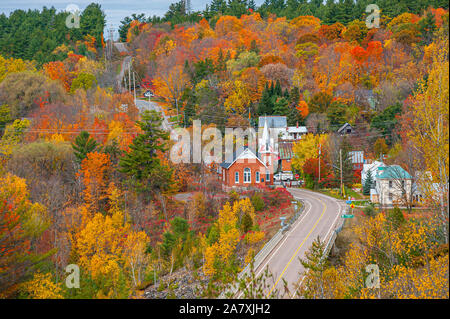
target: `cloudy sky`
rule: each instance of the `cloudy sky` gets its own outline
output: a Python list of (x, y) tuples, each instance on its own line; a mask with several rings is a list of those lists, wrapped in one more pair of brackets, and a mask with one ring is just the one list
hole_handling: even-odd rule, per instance
[[(146, 16), (151, 16), (155, 15), (160, 16), (164, 15), (171, 3), (177, 2), (180, 0), (94, 0), (39, 0), (0, 0), (0, 12), (8, 15), (12, 11), (19, 9), (40, 9), (44, 6), (50, 7), (53, 6), (58, 10), (64, 10), (68, 5), (73, 4), (77, 5), (82, 11), (89, 3), (94, 2), (99, 3), (106, 14), (107, 24), (108, 29), (111, 26), (117, 30), (117, 29), (120, 24), (120, 20), (127, 16), (129, 16), (133, 13), (145, 13)], [(204, 10), (206, 4), (211, 2), (211, 0), (191, 0), (191, 5), (193, 10)], [(259, 5), (265, 0), (256, 0), (255, 3)]]

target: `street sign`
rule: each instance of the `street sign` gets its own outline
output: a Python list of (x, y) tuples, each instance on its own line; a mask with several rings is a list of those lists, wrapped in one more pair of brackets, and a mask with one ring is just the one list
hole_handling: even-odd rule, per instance
[(356, 206), (352, 203), (350, 206), (352, 209)]
[(299, 174), (296, 174), (295, 177), (297, 179), (299, 179), (300, 175), (299, 177)]
[(350, 205), (352, 202), (351, 200), (346, 200), (346, 204)]
[(352, 218), (355, 216), (351, 214), (343, 214), (342, 213), (341, 218)]

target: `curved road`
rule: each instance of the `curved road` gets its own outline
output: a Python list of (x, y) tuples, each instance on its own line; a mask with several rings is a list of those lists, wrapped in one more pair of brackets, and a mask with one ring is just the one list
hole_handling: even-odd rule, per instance
[(161, 126), (163, 130), (170, 132), (171, 130), (171, 125), (169, 121), (168, 122), (168, 118), (164, 113), (158, 103), (154, 102), (150, 100), (144, 100), (136, 99), (135, 103), (140, 112), (142, 112), (145, 110), (153, 110), (159, 112), (162, 118), (162, 121)]
[(344, 202), (325, 195), (303, 189), (289, 188), (289, 192), (297, 199), (302, 199), (305, 204), (305, 208), (303, 212), (296, 221), (284, 235), (278, 244), (256, 270), (256, 276), (262, 274), (267, 265), (273, 275), (275, 283), (270, 284), (271, 290), (264, 292), (268, 295), (278, 289), (279, 297), (288, 297), (283, 295), (284, 293), (283, 277), (287, 282), (291, 296), (296, 297), (295, 289), (296, 283), (301, 282), (303, 276), (299, 274), (305, 271), (298, 258), (305, 258), (305, 253), (311, 246), (314, 240), (319, 236), (321, 240), (327, 242), (336, 226), (342, 210), (344, 207)]

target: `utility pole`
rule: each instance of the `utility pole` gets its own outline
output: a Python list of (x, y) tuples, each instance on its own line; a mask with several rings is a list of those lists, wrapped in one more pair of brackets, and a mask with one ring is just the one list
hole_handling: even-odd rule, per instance
[(342, 149), (339, 150), (340, 162), (340, 180), (341, 194), (343, 194), (343, 180), (342, 163)]
[(133, 84), (134, 100), (135, 105), (136, 103), (136, 93), (135, 78), (135, 72), (133, 72)]
[(318, 183), (320, 183), (321, 175), (321, 162), (320, 164), (321, 158), (321, 144), (319, 144), (319, 174)]
[(129, 92), (131, 92), (131, 69), (130, 71), (131, 65), (131, 61), (128, 65), (128, 75), (129, 81), (128, 79), (129, 87)]
[(185, 8), (185, 14), (187, 15), (191, 13), (191, 0), (184, 0)]
[(109, 70), (111, 67), (112, 58), (113, 52), (114, 40), (113, 38), (114, 34), (114, 30), (112, 26), (111, 24), (111, 26), (108, 30), (108, 39), (106, 45), (105, 53), (106, 67)]

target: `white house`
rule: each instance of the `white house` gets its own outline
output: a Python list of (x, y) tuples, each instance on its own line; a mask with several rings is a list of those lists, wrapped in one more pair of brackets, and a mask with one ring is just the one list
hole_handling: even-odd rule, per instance
[(371, 171), (372, 178), (374, 181), (375, 183), (376, 179), (376, 174), (378, 167), (384, 167), (386, 166), (383, 162), (377, 161), (375, 161), (369, 164), (364, 163), (363, 166), (363, 168), (361, 172), (361, 184), (364, 185), (365, 179), (366, 181), (368, 171)]
[(282, 134), (281, 139), (284, 140), (291, 140), (293, 141), (300, 140), (302, 136), (303, 135), (308, 133), (306, 126), (290, 126), (286, 128), (284, 132), (280, 133)]
[(371, 191), (371, 200), (378, 203), (383, 206), (404, 205), (406, 201), (412, 201), (413, 180), (412, 176), (406, 171), (398, 165), (393, 165), (391, 166), (382, 166), (378, 167), (375, 175), (376, 181), (374, 192)]

